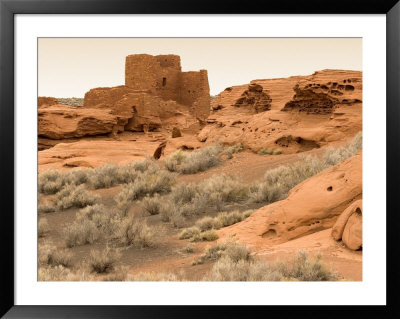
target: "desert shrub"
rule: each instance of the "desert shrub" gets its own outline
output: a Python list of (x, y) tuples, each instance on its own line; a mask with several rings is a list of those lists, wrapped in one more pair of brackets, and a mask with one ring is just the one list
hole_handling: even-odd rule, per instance
[(72, 254), (69, 250), (65, 249), (59, 249), (52, 245), (46, 244), (39, 246), (38, 252), (38, 261), (40, 265), (58, 266), (60, 265), (67, 268), (72, 266)]
[(56, 209), (56, 207), (52, 204), (39, 204), (38, 207), (38, 213), (50, 213), (55, 211)]
[(133, 281), (180, 281), (176, 275), (171, 273), (157, 273), (151, 272), (153, 273), (148, 273), (144, 272), (146, 273), (139, 273), (135, 275), (131, 276), (128, 277), (128, 280)]
[(177, 211), (174, 211), (176, 212), (172, 214), (170, 220), (172, 223), (174, 227), (179, 228), (183, 228), (185, 225), (186, 224), (185, 219), (181, 212)]
[(38, 222), (38, 236), (43, 238), (48, 231), (48, 222), (46, 218), (40, 218)]
[(162, 221), (165, 222), (170, 222), (172, 218), (172, 217), (175, 213), (176, 208), (175, 205), (168, 201), (164, 201), (160, 207), (160, 216)]
[(90, 252), (90, 256), (88, 261), (88, 265), (91, 271), (97, 273), (107, 273), (114, 269), (116, 262), (120, 259), (120, 254), (118, 250), (113, 249), (113, 250), (106, 246), (106, 248), (102, 250), (93, 250)]
[(202, 232), (207, 230), (211, 230), (211, 229), (215, 228), (214, 225), (214, 218), (207, 216), (201, 219), (197, 221), (196, 220), (195, 226), (197, 226)]
[(282, 154), (282, 150), (278, 149), (276, 149), (272, 151), (272, 155), (278, 155)]
[(244, 212), (241, 212), (237, 210), (230, 212), (220, 212), (215, 219), (214, 223), (215, 227), (213, 228), (218, 229), (222, 227), (226, 227), (232, 225), (241, 221), (248, 217), (252, 212), (252, 210), (248, 210)]
[(104, 281), (118, 281), (123, 282), (121, 281), (126, 281), (128, 276), (128, 271), (129, 267), (121, 266), (114, 266), (113, 268), (113, 272), (109, 273), (101, 279)]
[(267, 155), (265, 154), (271, 155), (273, 154), (273, 150), (271, 149), (269, 149), (261, 148), (258, 152), (259, 155)]
[(233, 154), (243, 151), (243, 147), (242, 143), (238, 143), (234, 145), (226, 148), (224, 152), (224, 154), (226, 154), (229, 159), (233, 157)]
[(61, 191), (57, 193), (55, 199), (57, 209), (66, 209), (72, 207), (79, 207), (81, 208), (90, 205), (94, 204), (99, 198), (99, 196), (93, 194), (85, 189), (83, 185), (77, 186), (73, 184), (67, 184)]
[(66, 227), (64, 231), (65, 241), (67, 247), (71, 247), (94, 243), (100, 236), (100, 232), (93, 221), (86, 219), (74, 223)]
[(194, 253), (195, 249), (195, 245), (194, 245), (190, 243), (184, 248), (184, 251), (187, 253)]
[(63, 173), (59, 172), (56, 170), (49, 170), (38, 175), (38, 189), (39, 193), (50, 194), (54, 194), (60, 191), (64, 186), (69, 184), (78, 185), (82, 184), (87, 182), (87, 172), (78, 169)]
[(200, 235), (200, 229), (196, 227), (190, 227), (192, 228), (187, 228), (182, 231), (179, 236), (179, 239), (189, 239), (195, 236)]
[(191, 241), (197, 242), (200, 241), (214, 241), (218, 239), (219, 237), (215, 230), (209, 230), (205, 231), (200, 233), (201, 234), (195, 235), (191, 238)]
[(49, 194), (54, 194), (61, 190), (61, 189), (64, 185), (62, 174), (55, 170), (49, 170), (39, 174), (38, 179), (38, 190), (40, 193)]
[(222, 242), (216, 244), (212, 246), (207, 247), (204, 254), (200, 256), (200, 258), (194, 264), (202, 264), (207, 260), (214, 261), (219, 259), (224, 256), (228, 257), (237, 262), (239, 260), (250, 260), (251, 258), (250, 252), (247, 247), (238, 243), (232, 238), (228, 238), (228, 239)]
[(90, 184), (91, 184), (93, 188), (97, 189), (102, 188), (108, 188), (118, 184), (119, 183), (118, 174), (118, 166), (115, 164), (110, 164), (112, 163), (101, 166), (97, 167), (97, 168), (90, 171), (89, 178)]
[(223, 149), (222, 145), (218, 143), (214, 143), (213, 145), (205, 147), (201, 149), (195, 150), (191, 152), (184, 152), (180, 150), (172, 154), (164, 160), (164, 164), (166, 168), (170, 171), (177, 172), (184, 174), (192, 174), (206, 170), (219, 164), (220, 160), (219, 156)]
[(132, 201), (140, 199), (146, 196), (151, 196), (155, 194), (164, 194), (170, 192), (173, 184), (175, 183), (175, 175), (163, 170), (155, 172), (146, 172), (139, 174), (135, 181), (131, 183), (125, 185), (119, 194), (115, 197), (118, 207), (122, 209), (129, 205)]
[(64, 267), (61, 265), (54, 267), (49, 266), (45, 267), (39, 267), (38, 270), (38, 281), (66, 281), (70, 274), (70, 270), (68, 268)]
[(346, 146), (337, 148), (336, 149), (331, 147), (327, 149), (324, 155), (323, 160), (326, 167), (332, 166), (337, 164), (353, 156), (362, 149), (362, 133), (360, 132), (355, 135), (355, 136)]
[(162, 205), (162, 201), (157, 193), (154, 197), (150, 197), (146, 196), (142, 201), (141, 203), (143, 208), (145, 212), (149, 213), (151, 215), (156, 215), (160, 213), (160, 210)]
[(186, 183), (180, 183), (178, 184), (172, 188), (170, 196), (173, 202), (176, 203), (187, 203), (191, 202), (198, 192), (198, 188), (196, 184), (192, 183), (184, 184)]
[(121, 221), (121, 213), (119, 210), (111, 208), (107, 208), (102, 204), (96, 204), (94, 205), (85, 207), (78, 212), (77, 217), (77, 222), (79, 222), (86, 219), (94, 223), (101, 233), (105, 235), (112, 235), (117, 231), (119, 222)]
[(130, 246), (132, 245), (140, 248), (144, 248), (154, 246), (154, 237), (155, 233), (147, 224), (145, 220), (138, 220), (133, 217), (129, 217), (122, 220), (122, 221), (119, 227), (118, 236), (120, 243), (126, 246)]
[(321, 261), (321, 257), (317, 255), (314, 259), (309, 258), (307, 254), (301, 251), (297, 253), (295, 257), (288, 261), (267, 263), (267, 262), (259, 259), (251, 258), (246, 249), (236, 245), (235, 249), (228, 252), (228, 248), (217, 254), (218, 260), (214, 265), (211, 271), (203, 280), (220, 281), (277, 281), (288, 280), (311, 281), (332, 281), (337, 280), (337, 274), (329, 270), (325, 264)]
[(310, 258), (307, 253), (303, 251), (299, 251), (292, 259), (284, 262), (277, 262), (273, 268), (281, 273), (283, 277), (290, 279), (293, 278), (302, 281), (333, 281), (338, 279), (337, 274), (329, 269), (322, 261), (322, 257), (320, 254), (316, 254), (314, 258)]

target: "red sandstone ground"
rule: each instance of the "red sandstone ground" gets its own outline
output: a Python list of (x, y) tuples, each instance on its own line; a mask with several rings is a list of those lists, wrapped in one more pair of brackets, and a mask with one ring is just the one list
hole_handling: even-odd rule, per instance
[[(196, 121), (191, 110), (181, 106), (176, 120), (174, 113), (159, 116), (160, 124), (152, 131), (141, 132), (115, 129), (115, 125), (127, 125), (121, 117), (99, 109), (86, 109), (72, 110), (67, 106), (59, 106), (56, 101), (48, 98), (39, 101), (45, 105), (40, 107), (39, 135), (42, 129), (47, 132), (39, 137), (39, 172), (55, 169), (65, 172), (74, 168), (95, 168), (108, 163), (122, 164), (151, 157), (159, 144), (166, 141), (166, 147), (161, 160), (178, 149), (193, 150), (218, 141), (228, 145), (242, 143), (245, 151), (234, 154), (232, 159), (224, 158), (222, 164), (200, 173), (177, 176), (177, 183), (198, 183), (214, 175), (226, 174), (240, 177), (244, 184), (250, 184), (260, 179), (269, 169), (298, 162), (300, 154), (321, 157), (327, 147), (338, 147), (347, 143), (362, 129), (362, 72), (335, 70), (324, 70), (309, 76), (296, 76), (284, 79), (255, 80), (251, 83), (261, 85), (262, 89), (259, 93), (245, 93), (249, 88), (248, 84), (233, 87), (221, 92), (211, 104), (213, 110), (205, 120)], [(350, 250), (340, 241), (334, 240), (331, 235), (332, 228), (339, 215), (355, 200), (362, 198), (361, 153), (335, 167), (329, 168), (298, 185), (290, 193), (288, 198), (263, 207), (255, 205), (249, 208), (259, 209), (246, 220), (218, 231), (221, 241), (229, 234), (250, 247), (257, 256), (271, 261), (290, 257), (300, 249), (312, 253), (321, 252), (326, 263), (338, 272), (341, 280), (362, 280), (362, 250)], [(210, 243), (195, 243), (195, 253), (183, 252), (189, 241), (177, 239), (181, 230), (161, 221), (158, 215), (145, 217), (149, 225), (158, 228), (155, 247), (142, 249), (132, 247), (123, 251), (120, 263), (127, 267), (130, 274), (148, 272), (181, 274), (186, 280), (199, 280), (213, 267), (211, 262), (193, 266), (192, 262), (199, 257)], [(39, 244), (50, 241), (60, 248), (64, 246), (61, 228), (75, 220), (78, 209), (71, 208), (64, 211), (38, 215), (47, 219), (50, 230), (45, 237), (39, 239)], [(78, 265), (88, 257), (90, 250), (105, 248), (105, 242), (71, 248), (74, 266)], [(108, 207), (115, 205), (113, 198), (121, 189), (121, 185), (93, 191), (101, 196), (101, 202)], [(275, 219), (293, 224), (295, 236), (290, 235), (287, 227), (276, 228)], [(263, 149), (280, 149), (284, 154), (263, 156), (256, 153)], [(183, 137), (171, 139), (171, 132), (174, 125), (180, 129)], [(331, 199), (327, 201), (325, 192), (331, 180), (335, 191), (330, 193)], [(151, 126), (156, 121), (147, 117), (142, 120)], [(189, 220), (187, 224), (192, 224), (203, 215)], [(236, 103), (243, 97), (247, 97), (246, 103)], [(131, 213), (138, 212), (137, 205), (133, 205)], [(318, 217), (311, 216), (315, 211), (322, 212)], [(261, 101), (262, 105), (252, 105), (252, 101)], [(345, 176), (351, 176), (350, 186)], [(260, 97), (261, 93), (269, 95), (271, 103), (265, 95)], [(317, 218), (321, 221), (319, 225), (314, 224)], [(53, 197), (47, 194), (42, 200)], [(273, 233), (273, 238), (264, 234)], [(68, 119), (60, 119), (60, 114)]]

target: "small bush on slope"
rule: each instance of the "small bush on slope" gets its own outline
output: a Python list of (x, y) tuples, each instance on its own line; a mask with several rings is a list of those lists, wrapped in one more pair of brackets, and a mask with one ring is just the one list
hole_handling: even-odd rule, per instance
[(243, 147), (242, 143), (238, 143), (234, 145), (226, 148), (224, 152), (224, 155), (225, 153), (230, 160), (233, 156), (233, 154), (243, 151)]
[(119, 251), (115, 250), (111, 250), (107, 245), (104, 250), (100, 251), (92, 250), (90, 254), (90, 259), (89, 257), (88, 264), (89, 266), (91, 271), (97, 273), (107, 273), (113, 270), (117, 261), (119, 260), (120, 256), (120, 255)]
[(184, 174), (193, 174), (199, 172), (204, 171), (212, 167), (217, 166), (220, 162), (219, 154), (224, 150), (221, 144), (215, 143), (213, 145), (189, 152), (184, 152), (180, 150), (174, 153), (164, 160), (165, 167), (170, 171), (177, 172)]
[(83, 219), (82, 221), (76, 222), (66, 227), (64, 231), (65, 242), (67, 247), (71, 247), (94, 243), (100, 237), (100, 233), (94, 222), (87, 219)]
[(99, 196), (93, 194), (85, 189), (83, 185), (77, 186), (73, 184), (67, 184), (61, 191), (56, 194), (55, 198), (56, 206), (59, 210), (66, 209), (72, 207), (79, 207), (81, 208), (90, 205), (94, 204), (99, 198)]
[(94, 204), (96, 205), (86, 207), (80, 210), (77, 216), (77, 221), (78, 223), (85, 220), (93, 222), (102, 235), (107, 236), (114, 234), (118, 230), (119, 224), (121, 221), (122, 216), (120, 211), (112, 208), (107, 208), (101, 204)]
[(66, 249), (59, 249), (51, 245), (46, 244), (39, 246), (38, 252), (38, 259), (39, 265), (58, 266), (60, 265), (64, 267), (72, 267), (72, 253)]
[(46, 233), (47, 233), (49, 229), (48, 228), (48, 223), (46, 218), (40, 218), (38, 222), (38, 237), (44, 237)]
[(118, 233), (118, 238), (121, 244), (128, 246), (132, 245), (140, 248), (144, 248), (154, 246), (155, 242), (154, 241), (154, 237), (155, 233), (153, 229), (150, 228), (144, 220), (137, 220), (133, 217), (129, 217), (122, 220), (120, 225)]
[(64, 186), (68, 184), (79, 185), (87, 182), (87, 177), (86, 172), (79, 169), (65, 173), (61, 173), (55, 170), (49, 170), (43, 173), (39, 174), (38, 179), (38, 189), (39, 193), (50, 194), (54, 194), (60, 191)]

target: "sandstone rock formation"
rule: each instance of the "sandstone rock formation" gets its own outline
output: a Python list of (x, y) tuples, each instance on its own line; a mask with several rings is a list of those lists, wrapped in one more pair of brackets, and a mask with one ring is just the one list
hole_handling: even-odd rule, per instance
[(53, 97), (38, 97), (38, 107), (40, 107), (45, 105), (49, 106), (54, 105), (59, 103), (57, 99)]
[[(268, 245), (268, 243), (282, 243), (309, 234), (332, 227), (343, 210), (356, 200), (362, 197), (362, 152), (335, 166), (329, 168), (299, 184), (290, 191), (288, 198), (260, 208), (244, 221), (224, 229), (220, 230), (220, 238), (229, 235), (233, 235), (244, 242), (253, 245)], [(360, 223), (354, 219), (349, 227), (356, 228)], [(355, 241), (351, 235), (349, 241)]]
[[(356, 71), (334, 70), (323, 70), (307, 76), (295, 76), (287, 78), (260, 80), (255, 80), (250, 83), (256, 90), (260, 85), (267, 92), (271, 100), (268, 111), (255, 114), (251, 107), (235, 107), (236, 102), (241, 99), (249, 89), (249, 85), (244, 85), (228, 87), (215, 98), (211, 103), (213, 110), (206, 121), (206, 125), (198, 134), (199, 141), (208, 142), (219, 141), (229, 144), (241, 143), (247, 149), (257, 152), (262, 148), (267, 149), (280, 148), (284, 154), (298, 153), (325, 146), (340, 143), (359, 132), (362, 128), (362, 72)], [(293, 108), (282, 111), (288, 103), (291, 105), (298, 104), (302, 98), (304, 105), (308, 101), (308, 111), (300, 112), (298, 108)], [(293, 87), (298, 87), (300, 91), (300, 96), (293, 98)], [(300, 98), (303, 91), (306, 97)], [(340, 92), (340, 96), (336, 95), (335, 91)]]
[(249, 106), (254, 109), (256, 113), (264, 112), (265, 111), (270, 110), (271, 104), (271, 99), (267, 92), (263, 91), (263, 86), (256, 84), (250, 84), (247, 90), (243, 92), (241, 97), (235, 102), (234, 106), (238, 107), (242, 107)]
[(111, 114), (109, 109), (99, 110), (81, 108), (77, 108), (61, 105), (53, 105), (51, 106), (44, 106), (38, 109), (38, 134), (40, 137), (44, 137), (52, 139), (62, 139), (75, 137), (90, 136), (110, 133), (120, 125), (126, 124), (129, 118), (125, 118)]
[(362, 246), (362, 200), (358, 200), (346, 208), (337, 220), (332, 229), (332, 237), (336, 240), (342, 239), (343, 243), (349, 248), (353, 250), (359, 250)]
[(181, 132), (178, 127), (173, 127), (172, 134), (172, 138), (177, 138), (182, 136)]

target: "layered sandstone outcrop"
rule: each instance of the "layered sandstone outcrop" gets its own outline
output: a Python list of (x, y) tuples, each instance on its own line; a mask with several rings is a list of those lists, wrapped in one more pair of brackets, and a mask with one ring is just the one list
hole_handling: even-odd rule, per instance
[(93, 109), (77, 108), (56, 104), (58, 105), (46, 106), (38, 109), (38, 134), (40, 137), (44, 137), (52, 139), (63, 139), (77, 137), (98, 135), (110, 133), (119, 126), (124, 126), (128, 121), (128, 117), (122, 118), (124, 117), (113, 115), (109, 109), (99, 110), (101, 109)]
[(53, 97), (38, 97), (38, 107), (45, 106), (45, 105), (49, 106), (54, 105), (59, 103), (57, 99)]
[(247, 90), (243, 92), (240, 98), (235, 102), (234, 106), (239, 107), (250, 107), (255, 110), (256, 113), (258, 113), (270, 110), (271, 106), (271, 99), (267, 92), (263, 90), (263, 86), (256, 84), (250, 84)]
[[(281, 243), (332, 227), (337, 220), (339, 215), (352, 203), (362, 197), (362, 151), (358, 154), (335, 166), (329, 168), (299, 184), (290, 191), (287, 198), (259, 209), (244, 221), (224, 229), (220, 230), (220, 237), (231, 235), (248, 244), (264, 246), (270, 243)], [(350, 220), (349, 230), (355, 228), (350, 233), (357, 233), (355, 230), (358, 224), (358, 220)], [(348, 236), (350, 243), (353, 235), (344, 235), (345, 230), (342, 237)]]
[[(246, 148), (256, 152), (262, 149), (279, 149), (285, 154), (297, 153), (337, 143), (341, 143), (358, 132), (362, 130), (362, 72), (358, 71), (336, 70), (322, 70), (311, 75), (251, 81), (250, 85), (257, 89), (260, 85), (271, 99), (268, 111), (255, 114), (253, 107), (237, 107), (237, 102), (245, 101), (246, 94), (249, 90), (249, 84), (244, 85), (228, 87), (215, 98), (211, 103), (213, 110), (206, 121), (207, 125), (198, 134), (198, 140), (208, 142), (219, 141), (229, 144), (241, 143)], [(298, 88), (300, 94), (293, 97), (293, 88)], [(285, 109), (285, 105), (291, 105), (294, 107)]]

